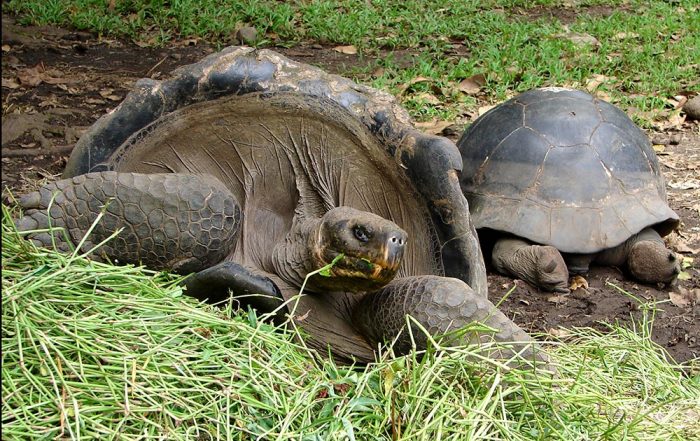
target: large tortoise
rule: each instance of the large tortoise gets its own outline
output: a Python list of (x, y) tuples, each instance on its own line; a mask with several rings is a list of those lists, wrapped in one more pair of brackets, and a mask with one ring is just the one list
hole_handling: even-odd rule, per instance
[[(79, 141), (67, 164), (64, 178), (20, 199), (26, 215), (16, 223), (23, 230), (47, 226), (46, 208), (55, 196), (49, 212), (53, 225), (66, 227), (72, 243), (78, 242), (106, 204), (104, 216), (82, 249), (88, 249), (122, 226), (126, 230), (100, 249), (101, 256), (124, 263), (142, 263), (152, 268), (196, 273), (187, 283), (188, 293), (214, 301), (228, 298), (229, 292), (263, 312), (289, 313), (309, 336), (309, 344), (323, 353), (330, 347), (337, 360), (374, 361), (376, 346), (401, 334), (393, 349), (399, 353), (427, 347), (427, 338), (411, 320), (413, 339), (404, 328), (409, 314), (433, 336), (479, 321), (496, 329), (495, 340), (521, 342), (517, 348), (529, 357), (545, 358), (530, 348), (529, 337), (487, 300), (485, 269), (476, 234), (456, 175), (462, 163), (455, 145), (445, 138), (423, 135), (412, 126), (408, 116), (389, 95), (289, 59), (271, 51), (231, 47), (176, 71), (168, 81), (140, 80), (121, 105), (95, 123)], [(310, 278), (303, 296), (297, 296), (306, 274), (335, 261), (330, 278), (318, 274)], [(32, 237), (47, 246), (52, 239), (45, 234)], [(488, 337), (468, 335), (469, 342)]]
[(540, 88), (523, 93), (490, 110), (471, 125), (458, 142), (464, 164), (460, 182), (469, 203), (473, 221), (480, 232), (485, 254), (491, 251), (491, 260), (496, 271), (525, 280), (545, 290), (567, 292), (569, 272), (585, 273), (592, 262), (627, 268), (633, 277), (645, 282), (671, 282), (681, 270), (675, 254), (666, 248), (662, 238), (678, 225), (678, 215), (667, 205), (664, 180), (655, 154), (645, 134), (619, 109), (582, 91), (563, 88)]

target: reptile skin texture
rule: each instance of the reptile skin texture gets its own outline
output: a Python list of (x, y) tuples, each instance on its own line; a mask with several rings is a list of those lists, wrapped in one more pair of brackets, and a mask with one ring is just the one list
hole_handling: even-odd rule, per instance
[(533, 340), (489, 301), (478, 295), (465, 283), (459, 279), (426, 275), (396, 279), (380, 291), (368, 294), (359, 305), (354, 316), (355, 324), (374, 342), (391, 342), (399, 335), (394, 344), (394, 350), (399, 353), (408, 353), (415, 343), (416, 349), (427, 349), (428, 339), (423, 331), (413, 324), (410, 333), (406, 331), (406, 315), (409, 315), (422, 325), (430, 335), (435, 336), (454, 331), (474, 322), (484, 324), (497, 330), (492, 336), (482, 333), (478, 334), (468, 333), (457, 338), (448, 336), (447, 343), (460, 343), (486, 341), (492, 338), (496, 341), (509, 342), (520, 342), (508, 353), (491, 354), (499, 358), (508, 358), (516, 351), (520, 351), (523, 358), (534, 361), (547, 361), (546, 355), (529, 344)]
[(100, 214), (104, 214), (82, 245), (81, 252), (87, 252), (118, 230), (124, 228), (118, 235), (99, 248), (99, 254), (90, 256), (121, 263), (141, 264), (155, 270), (168, 269), (184, 273), (202, 270), (223, 260), (234, 249), (240, 224), (241, 213), (236, 199), (225, 186), (213, 177), (187, 174), (142, 174), (105, 171), (85, 174), (45, 185), (35, 192), (23, 196), (19, 202), (24, 211), (24, 216), (15, 222), (19, 231), (41, 230), (50, 227), (62, 227), (67, 234), (42, 232), (29, 234), (29, 238), (39, 245), (47, 247), (55, 246), (65, 252), (77, 246)]

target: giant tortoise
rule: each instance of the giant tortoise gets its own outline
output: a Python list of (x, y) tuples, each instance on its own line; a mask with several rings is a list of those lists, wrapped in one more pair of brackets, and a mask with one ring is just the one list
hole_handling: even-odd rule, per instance
[[(48, 225), (47, 208), (53, 225), (66, 228), (71, 243), (77, 244), (100, 213), (105, 214), (83, 247), (87, 250), (121, 227), (125, 231), (99, 249), (102, 258), (194, 274), (187, 282), (188, 293), (219, 302), (231, 295), (245, 299), (260, 312), (286, 312), (307, 332), (310, 346), (344, 361), (374, 361), (378, 344), (396, 339), (394, 350), (399, 353), (428, 346), (422, 327), (435, 336), (479, 321), (495, 329), (495, 340), (521, 342), (513, 347), (534, 360), (546, 357), (531, 347), (530, 337), (487, 300), (485, 266), (457, 176), (462, 162), (455, 144), (444, 138), (424, 135), (413, 127), (406, 112), (389, 95), (292, 60), (271, 51), (231, 47), (177, 71), (166, 81), (143, 79), (115, 110), (98, 120), (79, 141), (68, 162), (64, 178), (20, 199), (26, 215), (16, 222), (23, 231)], [(302, 296), (297, 295), (308, 273), (332, 263), (329, 278), (319, 273), (310, 277)], [(490, 337), (485, 333), (460, 337), (459, 341), (479, 341)], [(48, 246), (52, 238), (39, 234), (32, 239)]]
[(569, 272), (585, 273), (592, 262), (626, 268), (632, 276), (644, 282), (671, 282), (680, 271), (678, 258), (664, 244), (662, 238), (678, 225), (678, 216), (667, 204), (664, 180), (655, 154), (644, 132), (636, 126), (626, 114), (614, 106), (581, 91), (563, 88), (540, 88), (523, 93), (490, 110), (479, 118), (465, 131), (458, 144), (464, 162), (460, 183), (469, 203), (473, 222), (480, 232), (486, 255), (491, 251), (491, 260), (496, 271), (525, 280), (545, 290), (567, 292)]

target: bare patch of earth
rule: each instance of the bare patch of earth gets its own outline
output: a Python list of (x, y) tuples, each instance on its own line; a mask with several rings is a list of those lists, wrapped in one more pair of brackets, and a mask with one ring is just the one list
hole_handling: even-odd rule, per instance
[[(113, 40), (96, 40), (93, 35), (49, 27), (14, 27), (11, 17), (3, 16), (2, 67), (2, 187), (17, 194), (44, 179), (51, 179), (60, 173), (75, 141), (96, 119), (113, 109), (126, 95), (136, 80), (143, 77), (160, 78), (179, 66), (192, 63), (215, 50), (209, 45), (188, 41), (176, 42), (165, 48), (143, 48), (129, 42)], [(632, 327), (642, 319), (643, 311), (639, 303), (656, 303), (652, 338), (680, 363), (700, 356), (700, 218), (700, 125), (686, 122), (679, 131), (649, 134), (663, 147), (656, 146), (667, 181), (670, 206), (682, 217), (681, 227), (668, 240), (671, 247), (686, 258), (683, 279), (672, 286), (651, 286), (634, 283), (616, 268), (593, 268), (586, 278), (588, 288), (582, 287), (565, 296), (556, 296), (538, 291), (525, 283), (493, 274), (489, 275), (491, 300), (497, 301), (514, 288), (499, 307), (527, 330), (562, 336), (566, 327), (585, 326), (606, 330), (604, 323), (618, 323)], [(332, 73), (345, 74), (370, 71), (375, 64), (375, 59), (338, 53), (328, 47), (316, 45), (301, 45), (293, 48), (277, 50), (293, 59), (318, 66)], [(409, 64), (414, 54), (409, 49), (393, 55)], [(565, 19), (567, 10), (541, 12)], [(460, 133), (453, 130), (448, 135), (454, 138)]]

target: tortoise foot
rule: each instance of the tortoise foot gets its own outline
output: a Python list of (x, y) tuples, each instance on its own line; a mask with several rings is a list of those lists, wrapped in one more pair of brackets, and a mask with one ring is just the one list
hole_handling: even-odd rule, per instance
[(498, 240), (493, 249), (492, 262), (497, 271), (503, 274), (521, 279), (545, 291), (568, 293), (568, 281), (569, 273), (565, 262), (560, 252), (552, 246), (535, 245), (523, 240), (515, 238), (504, 238)]
[[(157, 270), (166, 269), (187, 272), (198, 271), (221, 261), (234, 248), (241, 217), (240, 210), (234, 196), (214, 177), (183, 174), (148, 174), (105, 172), (96, 172), (56, 181), (20, 198), (19, 204), (24, 210), (24, 216), (14, 222), (19, 231), (40, 231), (28, 235), (30, 240), (45, 247), (53, 246), (62, 251), (68, 251), (82, 242), (81, 252), (91, 252), (96, 245), (106, 241), (91, 257), (106, 259), (121, 263), (142, 264)], [(50, 227), (63, 227), (64, 234), (45, 232)]]
[[(426, 275), (400, 278), (393, 281), (384, 288), (376, 292), (368, 294), (357, 306), (353, 314), (354, 322), (368, 339), (374, 343), (385, 342), (394, 342), (394, 350), (400, 354), (406, 354), (414, 348), (421, 350), (428, 348), (428, 336), (413, 322), (405, 318), (408, 314), (419, 323), (431, 336), (440, 336), (460, 329), (476, 321), (495, 329), (495, 333), (456, 333), (456, 337), (448, 336), (446, 342), (452, 344), (488, 342), (492, 339), (498, 342), (512, 343), (511, 350), (501, 348), (490, 353), (492, 357), (501, 359), (510, 358), (517, 351), (524, 359), (535, 362), (547, 362), (548, 358), (545, 352), (539, 349), (528, 334), (501, 312), (487, 299), (477, 294), (463, 281), (453, 278)], [(410, 323), (410, 332), (406, 332), (406, 323)]]
[(282, 307), (284, 303), (284, 298), (278, 286), (268, 277), (232, 261), (225, 261), (190, 276), (185, 282), (188, 294), (199, 299), (212, 303), (224, 302), (232, 298), (241, 306), (254, 308), (260, 313), (267, 313), (274, 312), (273, 320), (280, 323), (284, 320), (287, 309)]

